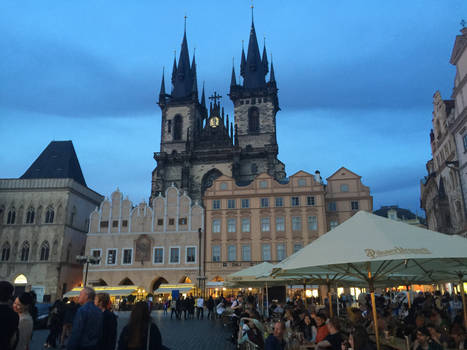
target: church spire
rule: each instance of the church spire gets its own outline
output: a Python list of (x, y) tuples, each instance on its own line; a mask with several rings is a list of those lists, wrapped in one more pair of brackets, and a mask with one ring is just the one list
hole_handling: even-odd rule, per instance
[(233, 63), (232, 69), (231, 80), (231, 85), (230, 83), (231, 88), (237, 85), (236, 80), (236, 78), (234, 65)]
[(252, 17), (252, 21), (246, 61), (244, 77), (244, 84), (243, 84), (245, 88), (252, 88), (252, 89), (264, 87), (266, 85), (265, 78), (266, 73), (264, 68), (259, 49), (257, 39), (253, 18)]
[(276, 83), (275, 76), (274, 68), (273, 64), (272, 55), (271, 56), (271, 63), (270, 78), (270, 82), (272, 83)]
[(201, 97), (201, 106), (205, 108), (203, 109), (206, 109), (205, 92), (205, 85), (203, 80), (202, 96)]
[(165, 105), (166, 92), (165, 87), (165, 74), (164, 69), (163, 69), (161, 85), (159, 96), (159, 105), (161, 106)]
[[(193, 77), (191, 68), (190, 63), (188, 47), (186, 33), (186, 24), (185, 28), (177, 69), (176, 67), (176, 75), (172, 93), (172, 98), (183, 98), (188, 97), (192, 94), (193, 86)], [(186, 23), (186, 17), (184, 22)]]
[(265, 37), (264, 39), (264, 43), (263, 47), (262, 60), (263, 67), (265, 74), (266, 75), (269, 71), (269, 67), (267, 56), (266, 48)]
[(243, 77), (245, 77), (246, 61), (244, 49), (244, 42), (242, 39), (242, 51), (241, 60), (240, 71), (240, 75)]
[(195, 53), (194, 51), (192, 61), (191, 68), (193, 84), (192, 88), (193, 98), (194, 98), (198, 99), (198, 93), (197, 78), (197, 74), (195, 57)]
[(172, 73), (171, 79), (172, 85), (174, 85), (176, 80), (177, 70), (176, 54), (176, 50), (174, 50), (174, 59)]

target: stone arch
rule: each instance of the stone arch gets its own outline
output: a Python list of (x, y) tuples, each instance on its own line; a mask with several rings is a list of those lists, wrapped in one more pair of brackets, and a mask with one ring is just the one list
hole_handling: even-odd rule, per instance
[(259, 111), (258, 107), (250, 107), (248, 111), (248, 132), (251, 133), (259, 133), (260, 129), (259, 115)]
[(131, 280), (127, 277), (124, 278), (124, 279), (120, 281), (118, 285), (126, 286), (130, 286), (134, 285), (133, 281)]
[(166, 284), (170, 283), (164, 278), (165, 277), (159, 276), (152, 282), (152, 286), (151, 290), (153, 291), (157, 290), (160, 286), (162, 284)]
[(31, 206), (29, 206), (27, 210), (26, 217), (26, 223), (28, 224), (32, 224), (34, 223), (35, 215), (35, 211), (33, 207)]
[(8, 261), (10, 257), (10, 245), (8, 241), (6, 242), (4, 242), (1, 249), (1, 255), (0, 260), (3, 261)]
[(43, 261), (47, 261), (49, 260), (50, 250), (50, 246), (48, 241), (46, 240), (42, 242), (40, 249), (40, 260)]
[(29, 259), (30, 245), (28, 241), (27, 240), (22, 243), (20, 259), (22, 261), (28, 261)]
[(183, 125), (183, 120), (181, 115), (177, 114), (174, 118), (173, 133), (173, 140), (180, 140), (182, 139)]
[(24, 274), (20, 274), (15, 277), (14, 282), (15, 285), (19, 284), (23, 285), (28, 283), (28, 281), (25, 275)]
[(201, 182), (201, 188), (202, 194), (208, 188), (212, 186), (213, 182), (219, 177), (223, 175), (221, 171), (220, 172), (217, 168), (213, 168), (215, 169), (212, 169), (206, 173), (204, 175)]
[(192, 283), (192, 281), (189, 276), (184, 275), (179, 281), (179, 283)]
[(54, 221), (55, 215), (55, 211), (53, 207), (51, 205), (47, 207), (45, 217), (45, 223), (53, 223)]
[(15, 224), (16, 218), (16, 210), (14, 206), (11, 206), (9, 209), (7, 217), (7, 224)]

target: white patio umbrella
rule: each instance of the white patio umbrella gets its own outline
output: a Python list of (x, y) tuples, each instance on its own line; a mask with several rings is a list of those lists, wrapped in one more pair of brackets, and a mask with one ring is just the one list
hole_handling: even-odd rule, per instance
[(349, 219), (274, 267), (272, 275), (279, 276), (318, 275), (322, 277), (326, 274), (338, 274), (351, 277), (366, 282), (370, 289), (372, 302), (377, 344), (379, 349), (379, 336), (377, 330), (377, 321), (374, 297), (374, 285), (390, 285), (412, 282), (419, 282), (429, 283), (458, 280), (460, 284), (464, 307), (464, 317), (467, 324), (465, 301), (462, 281), (467, 277), (467, 239), (459, 236), (450, 236), (381, 217), (361, 211)]

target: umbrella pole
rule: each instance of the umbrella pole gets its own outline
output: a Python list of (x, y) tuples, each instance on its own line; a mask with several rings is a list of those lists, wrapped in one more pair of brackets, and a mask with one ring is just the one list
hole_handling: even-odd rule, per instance
[(330, 285), (328, 282), (327, 286), (328, 290), (328, 301), (329, 307), (330, 317), (333, 317), (333, 310), (332, 306), (331, 291)]
[(464, 322), (464, 326), (467, 327), (467, 308), (465, 295), (463, 277), (460, 273), (459, 278), (460, 289), (462, 301), (463, 306)]
[(408, 307), (410, 310), (411, 306), (411, 298), (409, 285), (406, 285), (407, 292), (406, 295), (407, 293)]
[(374, 288), (374, 284), (373, 279), (371, 274), (370, 265), (368, 265), (368, 272), (369, 286), (371, 298), (373, 317), (373, 321), (375, 334), (377, 350), (380, 350), (380, 344), (378, 327), (377, 318), (377, 313), (375, 299)]
[(268, 318), (269, 316), (269, 305), (268, 290), (268, 286), (266, 281), (266, 314)]

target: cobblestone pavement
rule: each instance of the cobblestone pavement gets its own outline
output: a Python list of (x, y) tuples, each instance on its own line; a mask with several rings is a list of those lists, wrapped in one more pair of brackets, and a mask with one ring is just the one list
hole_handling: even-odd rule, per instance
[[(228, 350), (236, 348), (227, 340), (231, 336), (231, 331), (230, 327), (224, 327), (220, 320), (197, 320), (196, 318), (191, 320), (180, 320), (170, 319), (170, 313), (165, 317), (162, 311), (153, 311), (152, 318), (158, 326), (162, 334), (163, 344), (173, 350), (183, 350), (187, 349), (200, 350)], [(30, 348), (30, 350), (41, 350), (48, 334), (48, 330), (35, 330)], [(127, 323), (129, 318), (129, 312), (118, 312), (118, 335)]]

